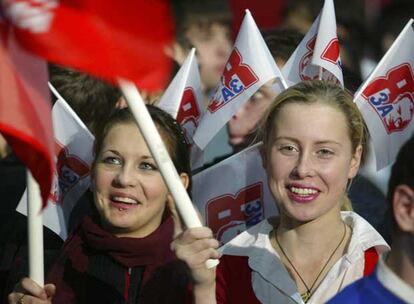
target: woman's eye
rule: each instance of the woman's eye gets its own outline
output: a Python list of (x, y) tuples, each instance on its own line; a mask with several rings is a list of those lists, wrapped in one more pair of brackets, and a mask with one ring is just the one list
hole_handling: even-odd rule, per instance
[(282, 153), (288, 155), (295, 154), (298, 150), (295, 146), (291, 145), (284, 145), (279, 148), (279, 149)]
[(122, 162), (119, 158), (115, 157), (106, 157), (103, 159), (103, 163), (107, 164), (120, 165)]
[(325, 158), (327, 158), (333, 155), (334, 153), (334, 152), (328, 149), (320, 149), (317, 153), (320, 157)]
[(149, 170), (157, 170), (157, 168), (154, 164), (147, 162), (142, 162), (139, 167), (140, 169)]

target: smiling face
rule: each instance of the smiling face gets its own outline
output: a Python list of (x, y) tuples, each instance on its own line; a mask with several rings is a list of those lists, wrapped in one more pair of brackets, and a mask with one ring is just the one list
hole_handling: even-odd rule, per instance
[(168, 190), (144, 140), (136, 125), (132, 123), (121, 123), (113, 126), (108, 132), (103, 141), (94, 166), (92, 180), (95, 204), (101, 218), (103, 227), (117, 236), (142, 237), (149, 235), (160, 225), (165, 207)]
[(344, 114), (337, 109), (324, 103), (316, 102), (306, 104), (293, 102), (283, 105), (274, 119), (273, 124), (273, 132), (269, 135), (266, 156), (266, 164), (270, 189), (279, 205), (282, 214), (296, 221), (303, 222), (311, 221), (328, 214), (338, 215), (348, 179), (353, 178), (357, 173), (359, 166), (362, 148), (358, 146), (356, 153), (352, 152), (352, 145)]

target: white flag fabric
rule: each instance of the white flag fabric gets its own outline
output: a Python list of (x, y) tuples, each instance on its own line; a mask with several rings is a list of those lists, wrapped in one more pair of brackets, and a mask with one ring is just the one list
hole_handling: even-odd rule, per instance
[(205, 224), (212, 229), (216, 238), (223, 244), (248, 228), (256, 224), (265, 218), (279, 213), (273, 198), (268, 188), (267, 176), (262, 164), (262, 160), (259, 151), (261, 142), (244, 150), (205, 170), (197, 174), (193, 178), (193, 189), (192, 194), (193, 200), (197, 206), (205, 220)]
[(288, 84), (293, 85), (302, 81), (314, 79), (320, 79), (328, 81), (332, 81), (344, 86), (340, 57), (339, 46), (336, 30), (336, 20), (333, 0), (325, 0), (324, 5), (319, 16), (315, 20), (308, 32), (284, 66), (282, 72)]
[[(199, 70), (195, 53), (195, 48), (193, 48), (182, 65), (174, 78), (168, 87), (158, 103), (158, 107), (169, 113), (175, 118), (179, 118), (182, 120), (191, 120), (197, 123), (204, 110), (203, 99)], [(188, 93), (190, 87), (193, 95), (192, 101), (196, 103), (189, 103), (185, 98)]]
[[(57, 96), (58, 100), (53, 107), (52, 112), (53, 125), (54, 129), (56, 156), (56, 170), (52, 188), (49, 198), (47, 206), (43, 211), (43, 221), (44, 225), (53, 231), (64, 240), (67, 238), (67, 226), (70, 214), (74, 206), (90, 185), (90, 170), (93, 159), (92, 150), (94, 141), (94, 137), (72, 109), (61, 97)], [(27, 191), (25, 191), (18, 205), (16, 210), (22, 214), (27, 215)]]
[(414, 133), (414, 123), (413, 119), (414, 111), (414, 58), (412, 50), (414, 49), (414, 39), (413, 18), (407, 24), (395, 41), (374, 70), (355, 95), (354, 99), (364, 118), (370, 133), (374, 147), (377, 171), (394, 162), (400, 148)]
[(262, 37), (258, 28), (249, 11), (247, 9), (232, 51), (224, 69), (220, 82), (213, 97), (210, 101), (207, 110), (202, 118), (194, 136), (194, 140), (199, 147), (203, 149), (217, 133), (231, 118), (234, 114), (241, 106), (245, 102), (263, 85), (272, 79), (276, 79), (281, 90), (287, 87), (282, 75)]
[(203, 165), (204, 160), (202, 151), (195, 144), (194, 146), (193, 136), (201, 118), (204, 112), (204, 103), (199, 70), (194, 47), (190, 52), (183, 64), (160, 100), (157, 106), (173, 116), (182, 127), (185, 133), (186, 138), (191, 147), (191, 166), (193, 170)]

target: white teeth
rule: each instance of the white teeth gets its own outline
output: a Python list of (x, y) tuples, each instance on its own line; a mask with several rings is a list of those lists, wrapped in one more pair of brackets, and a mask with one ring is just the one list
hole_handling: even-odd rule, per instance
[(301, 195), (307, 195), (316, 194), (317, 192), (316, 190), (308, 188), (304, 188), (290, 187), (291, 192)]
[(135, 200), (127, 197), (122, 197), (116, 196), (112, 198), (112, 200), (125, 203), (130, 204), (137, 204), (139, 203)]

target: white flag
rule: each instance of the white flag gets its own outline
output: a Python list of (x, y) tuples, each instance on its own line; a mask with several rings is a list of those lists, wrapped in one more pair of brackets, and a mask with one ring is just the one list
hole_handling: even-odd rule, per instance
[(202, 151), (195, 144), (194, 146), (193, 136), (201, 118), (204, 112), (204, 106), (202, 89), (197, 59), (195, 55), (195, 50), (193, 47), (180, 69), (158, 103), (158, 107), (162, 109), (173, 116), (182, 127), (185, 133), (186, 138), (191, 147), (191, 166), (193, 170), (203, 165), (204, 160)]
[(397, 154), (400, 148), (414, 133), (414, 123), (413, 119), (414, 111), (414, 76), (413, 72), (414, 64), (414, 58), (413, 54), (414, 44), (414, 39), (413, 18), (407, 24), (395, 41), (374, 70), (355, 95), (354, 99), (363, 115), (371, 136), (374, 147), (377, 170), (379, 170), (394, 162)]
[[(90, 185), (90, 170), (93, 159), (92, 150), (94, 141), (94, 137), (72, 109), (60, 96), (55, 96), (59, 97), (52, 110), (52, 115), (55, 139), (56, 157), (56, 172), (47, 206), (43, 211), (43, 221), (44, 225), (56, 233), (64, 240), (67, 238), (67, 226), (70, 214), (75, 204), (80, 198)], [(27, 216), (27, 191), (25, 191), (16, 210)]]
[(319, 79), (336, 82), (344, 86), (340, 57), (339, 46), (336, 30), (336, 20), (333, 0), (326, 0), (320, 14), (315, 20), (311, 27), (299, 45), (284, 66), (282, 72), (285, 77), (288, 84), (293, 85), (305, 80)]
[(207, 169), (197, 174), (193, 178), (193, 199), (205, 220), (205, 224), (212, 229), (215, 236), (222, 244), (228, 241), (243, 231), (259, 222), (263, 219), (278, 213), (276, 205), (272, 196), (268, 188), (267, 176), (262, 164), (262, 161), (259, 150), (262, 144), (259, 143), (242, 151)]
[(221, 82), (216, 90), (215, 94), (210, 101), (206, 112), (202, 118), (194, 136), (194, 140), (199, 147), (203, 149), (224, 125), (229, 121), (232, 116), (241, 106), (245, 102), (263, 85), (272, 79), (276, 79), (279, 84), (279, 89), (281, 90), (287, 87), (282, 75), (265, 43), (255, 22), (247, 9), (234, 46), (221, 77)]

